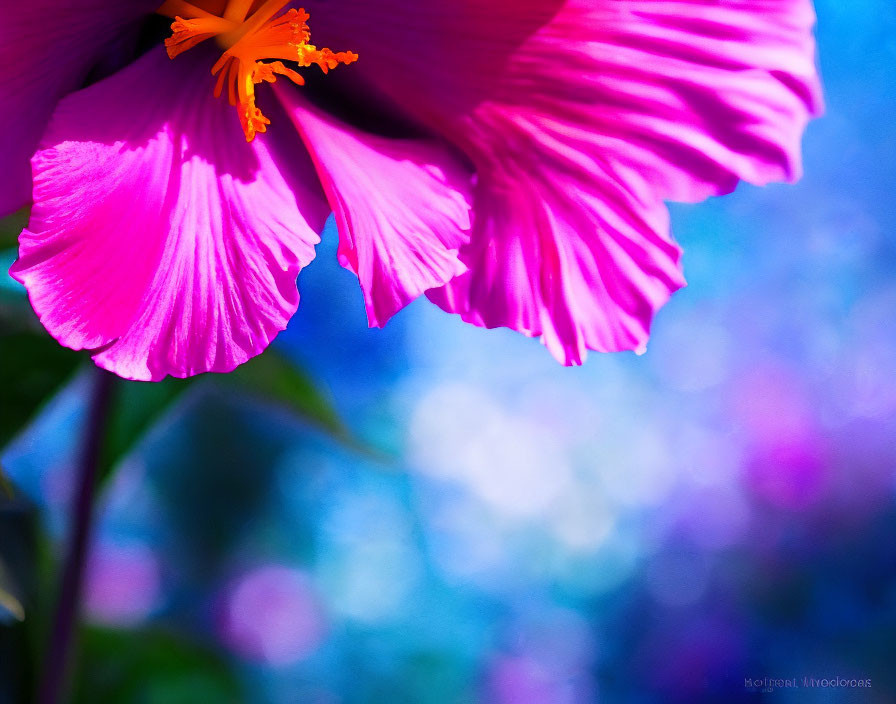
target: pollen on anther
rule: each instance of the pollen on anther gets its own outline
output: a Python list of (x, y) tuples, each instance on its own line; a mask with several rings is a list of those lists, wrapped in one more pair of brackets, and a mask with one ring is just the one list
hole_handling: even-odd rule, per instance
[(309, 15), (302, 9), (291, 9), (276, 17), (265, 19), (286, 4), (286, 0), (268, 0), (240, 25), (215, 15), (184, 19), (178, 15), (172, 25), (172, 35), (165, 42), (169, 57), (173, 58), (209, 38), (216, 37), (218, 42), (228, 47), (212, 68), (212, 74), (218, 77), (213, 91), (216, 97), (222, 96), (226, 85), (229, 102), (235, 106), (247, 141), (252, 141), (258, 132), (264, 132), (270, 122), (256, 105), (254, 85), (264, 82), (273, 83), (282, 75), (298, 85), (305, 84), (302, 76), (282, 62), (294, 62), (299, 67), (317, 66), (325, 73), (341, 64), (349, 64), (357, 61), (358, 55), (352, 51), (334, 52), (327, 48), (319, 49), (310, 43)]

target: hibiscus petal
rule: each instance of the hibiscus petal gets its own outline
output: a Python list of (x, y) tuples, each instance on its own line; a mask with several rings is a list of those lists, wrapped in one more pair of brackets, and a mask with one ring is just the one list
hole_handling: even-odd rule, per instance
[(374, 5), (363, 0), (308, 0), (315, 32), (331, 43), (350, 46), (364, 58), (339, 77), (372, 86), (396, 108), (474, 151), (481, 145), (465, 143), (472, 122), (488, 127), (487, 120), (476, 120), (480, 107), (488, 114), (496, 107), (538, 114), (596, 134), (593, 147), (614, 160), (637, 164), (666, 198), (692, 200), (731, 190), (738, 178), (760, 183), (797, 177), (799, 169), (799, 141), (808, 118), (822, 108), (812, 31), (815, 21), (811, 0), (600, 0), (431, 0), (410, 4), (397, 0), (382, 0)]
[(200, 49), (171, 62), (160, 47), (112, 77), (62, 100), (33, 161), (35, 205), (29, 227), (20, 237), (20, 258), (11, 273), (27, 287), (33, 305), (46, 328), (65, 346), (96, 350), (94, 358), (99, 365), (129, 379), (157, 380), (168, 374), (182, 377), (206, 371), (226, 372), (262, 351), (295, 312), (299, 301), (295, 277), (313, 257), (313, 248), (328, 211), (308, 155), (291, 129), (273, 130), (248, 145), (231, 106), (212, 97), (211, 56)]
[[(338, 3), (309, 3), (317, 34), (334, 44), (350, 46), (361, 55), (354, 75), (385, 94), (390, 105), (461, 146), (477, 168), (474, 239), (461, 256), (472, 270), (429, 297), (476, 325), (509, 327), (537, 336), (565, 363), (580, 363), (585, 347), (602, 350), (640, 348), (644, 344), (653, 312), (682, 282), (661, 199), (694, 201), (731, 190), (740, 178), (756, 183), (797, 178), (800, 167), (799, 141), (808, 118), (822, 109), (812, 34), (814, 18), (810, 0), (631, 0), (536, 2), (430, 0), (407, 8), (397, 0), (386, 0), (369, 9), (361, 0), (342, 0)], [(372, 11), (381, 18), (375, 34), (362, 30)]]
[[(739, 179), (761, 185), (774, 181), (795, 181), (801, 174), (800, 141), (809, 118), (823, 109), (815, 61), (815, 45), (812, 33), (815, 17), (810, 0), (745, 0), (734, 4), (699, 0), (628, 0), (596, 9), (574, 7), (558, 16), (538, 43), (544, 49), (590, 24), (603, 27), (571, 65), (569, 74), (557, 91), (532, 105), (548, 115), (565, 108), (572, 123), (590, 126), (599, 138), (593, 144), (616, 162), (632, 168), (666, 199), (692, 202), (733, 190)], [(532, 89), (531, 78), (518, 73), (517, 90)], [(586, 78), (576, 88), (571, 71), (582, 71)]]
[[(503, 157), (494, 170), (480, 170), (474, 239), (460, 254), (470, 271), (426, 295), (446, 311), (460, 314), (464, 321), (488, 328), (505, 326), (532, 336), (539, 336), (552, 354), (564, 364), (582, 364), (587, 350), (610, 351), (643, 349), (654, 312), (667, 301), (671, 293), (685, 284), (679, 268), (680, 250), (668, 237), (668, 213), (664, 204), (648, 190), (634, 191), (598, 161), (588, 158), (569, 132), (549, 133), (546, 125), (533, 126), (543, 150), (531, 149)], [(530, 136), (520, 115), (502, 129), (507, 138), (523, 140)], [(567, 140), (567, 149), (553, 150), (561, 136)]]
[(0, 134), (0, 215), (12, 212), (31, 199), (31, 171), (29, 162), (57, 102), (64, 95), (81, 86), (91, 68), (119, 39), (127, 26), (155, 9), (161, 3), (151, 0), (127, 0), (111, 3), (105, 0), (29, 0), (3, 4), (0, 28), (0, 112), (6, 118)]
[(471, 172), (443, 146), (432, 140), (392, 139), (366, 133), (340, 122), (309, 105), (292, 86), (278, 85), (276, 90), (310, 151), (335, 216), (340, 236), (338, 255), (340, 263), (359, 277), (370, 326), (383, 326), (395, 313), (426, 290), (443, 285), (467, 268), (458, 260), (458, 249), (469, 240), (469, 212)]

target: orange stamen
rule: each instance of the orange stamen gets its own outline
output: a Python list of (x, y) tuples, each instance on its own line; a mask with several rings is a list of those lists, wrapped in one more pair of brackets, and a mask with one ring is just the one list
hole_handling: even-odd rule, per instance
[(257, 133), (264, 132), (270, 122), (255, 105), (255, 85), (262, 82), (274, 83), (280, 75), (302, 86), (305, 81), (299, 73), (285, 65), (282, 61), (291, 61), (302, 67), (317, 65), (325, 73), (341, 64), (350, 64), (359, 58), (354, 52), (334, 52), (327, 48), (319, 49), (310, 43), (309, 16), (303, 9), (293, 9), (274, 17), (289, 0), (267, 0), (261, 3), (244, 0), (229, 0), (221, 17), (181, 0), (167, 0), (157, 12), (173, 17), (172, 34), (165, 42), (169, 57), (173, 58), (213, 36), (225, 51), (210, 71), (218, 78), (214, 87), (214, 97), (221, 97), (226, 84), (230, 104), (235, 106), (247, 141), (252, 141)]
[(166, 0), (160, 8), (155, 12), (162, 15), (173, 18), (180, 16), (189, 18), (208, 17), (215, 17), (216, 15), (202, 8), (182, 0)]
[(171, 25), (172, 36), (165, 39), (165, 44), (169, 58), (174, 58), (181, 53), (186, 51), (205, 40), (232, 29), (234, 25), (218, 17), (202, 17), (195, 19), (184, 19), (178, 16)]

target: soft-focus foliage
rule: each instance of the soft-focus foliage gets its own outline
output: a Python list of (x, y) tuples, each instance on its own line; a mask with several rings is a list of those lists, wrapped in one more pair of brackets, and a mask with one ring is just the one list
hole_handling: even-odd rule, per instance
[(31, 507), (19, 497), (10, 496), (0, 486), (0, 684), (0, 701), (6, 701), (14, 692), (23, 691), (32, 673), (31, 655), (29, 651), (28, 628), (35, 615), (33, 610), (36, 605), (36, 579), (35, 548), (36, 517)]
[[(0, 286), (0, 387), (3, 395), (0, 404), (0, 448), (4, 447), (15, 434), (28, 422), (39, 407), (62, 383), (72, 372), (78, 361), (76, 356), (61, 348), (40, 326), (29, 306), (24, 291), (6, 277)], [(18, 214), (0, 220), (0, 238), (5, 242), (9, 236), (15, 242), (14, 230), (21, 229), (23, 220), (27, 220), (27, 215)], [(11, 263), (15, 256), (15, 250), (1, 250), (0, 265)]]
[(238, 683), (221, 658), (207, 648), (193, 643), (181, 635), (155, 630), (124, 632), (91, 627), (83, 633), (83, 652), (78, 664), (81, 675), (76, 683), (73, 704), (92, 704), (96, 702), (140, 702), (144, 704), (195, 704), (202, 702), (221, 704), (240, 704), (244, 699)]

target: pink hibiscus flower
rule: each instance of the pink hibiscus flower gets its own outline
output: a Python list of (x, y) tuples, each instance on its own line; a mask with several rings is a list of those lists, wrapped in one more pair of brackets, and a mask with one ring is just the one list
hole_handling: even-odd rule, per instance
[[(476, 326), (508, 327), (540, 339), (563, 364), (581, 364), (587, 350), (611, 351), (643, 348), (654, 312), (684, 283), (664, 201), (695, 201), (732, 190), (740, 179), (758, 184), (799, 177), (801, 136), (808, 118), (821, 110), (809, 0), (307, 0), (304, 12), (282, 0), (207, 0), (190, 4), (176, 0), (36, 0), (5, 4), (0, 13), (1, 102), (9, 120), (0, 135), (0, 212), (9, 212), (33, 197), (34, 206), (12, 274), (25, 285), (42, 323), (64, 346), (91, 350), (97, 364), (127, 378), (149, 380), (231, 369), (262, 351), (298, 308), (297, 274), (311, 260), (324, 220), (334, 210), (340, 237), (338, 260), (358, 276), (371, 325), (379, 326), (420, 293)], [(321, 42), (344, 50), (337, 53), (311, 45), (308, 23)], [(168, 40), (150, 30), (163, 14)]]

